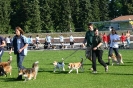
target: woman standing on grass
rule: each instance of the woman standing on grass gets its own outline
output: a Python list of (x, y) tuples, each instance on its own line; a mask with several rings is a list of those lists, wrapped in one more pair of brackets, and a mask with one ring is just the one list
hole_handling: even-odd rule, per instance
[[(24, 34), (23, 30), (19, 27), (16, 27), (15, 30), (16, 35), (13, 37), (11, 44), (11, 49), (9, 53), (10, 55), (12, 51), (12, 48), (14, 48), (14, 54), (17, 55), (17, 62), (18, 72), (19, 70), (24, 68), (22, 64), (24, 59), (25, 55), (27, 55), (27, 53), (28, 41), (27, 37), (24, 36), (23, 34)], [(22, 75), (19, 75), (17, 78), (17, 80), (21, 80), (22, 79)]]
[(102, 59), (103, 53), (103, 48), (102, 44), (103, 44), (101, 36), (99, 34), (98, 29), (95, 28), (94, 31), (95, 34), (92, 41), (92, 61), (93, 73), (97, 73), (96, 64), (96, 58), (98, 58), (98, 62), (102, 65), (104, 66), (106, 73), (108, 71), (108, 67)]

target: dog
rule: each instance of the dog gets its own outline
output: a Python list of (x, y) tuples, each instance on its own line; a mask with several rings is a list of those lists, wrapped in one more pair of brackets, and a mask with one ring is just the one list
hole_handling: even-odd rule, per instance
[(20, 69), (19, 74), (19, 75), (23, 75), (25, 78), (24, 82), (25, 81), (27, 81), (32, 79), (33, 78), (35, 80), (37, 76), (39, 67), (38, 65), (39, 61), (37, 61), (33, 63), (32, 68), (28, 68)]
[(52, 45), (52, 47), (51, 45), (52, 49), (56, 49), (56, 45)]
[(6, 78), (8, 73), (9, 73), (11, 77), (12, 68), (11, 64), (12, 60), (12, 56), (11, 55), (7, 62), (0, 62), (1, 73), (2, 71), (2, 67), (6, 76)]
[(65, 49), (69, 48), (68, 47), (67, 45), (60, 45), (59, 48), (64, 50)]
[(7, 78), (7, 75), (5, 71), (4, 70), (2, 65), (0, 65), (0, 76), (2, 76), (6, 75)]
[(81, 48), (85, 48), (86, 45), (82, 44), (78, 46)]
[(84, 58), (80, 58), (82, 59), (80, 62), (73, 63), (69, 63), (68, 68), (71, 70), (67, 73), (71, 73), (73, 70), (77, 70), (76, 71), (78, 75), (78, 70), (80, 67), (83, 72), (83, 59)]
[(119, 64), (117, 65), (124, 64), (123, 61), (122, 56), (123, 55), (119, 53), (119, 55), (117, 56), (115, 56), (114, 52), (111, 57), (112, 61), (112, 65), (113, 67), (114, 63)]
[(56, 72), (56, 69), (60, 69), (58, 70), (61, 71), (61, 67), (64, 72), (65, 70), (65, 69), (64, 65), (65, 67), (64, 60), (62, 57), (62, 62), (60, 62), (54, 61), (53, 63), (54, 67), (55, 67), (53, 72)]

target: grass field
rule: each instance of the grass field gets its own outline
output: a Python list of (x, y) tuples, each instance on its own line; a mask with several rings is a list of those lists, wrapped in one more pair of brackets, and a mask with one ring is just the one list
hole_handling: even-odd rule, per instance
[[(12, 52), (13, 60), (11, 64), (13, 68), (12, 72), (12, 76), (11, 76), (5, 77), (1, 76), (0, 79), (0, 84), (1, 88), (133, 88), (133, 50), (120, 50), (120, 52), (123, 56), (124, 65), (119, 65), (121, 66), (116, 65), (112, 66), (110, 64), (108, 73), (107, 71), (106, 73), (104, 69), (97, 61), (97, 67), (98, 73), (96, 74), (92, 74), (90, 70), (87, 69), (91, 67), (91, 63), (89, 60), (85, 60), (84, 62), (84, 72), (81, 72), (79, 69), (79, 74), (76, 74), (76, 71), (71, 72), (73, 73), (68, 74), (69, 69), (68, 68), (67, 66), (69, 62), (77, 62), (81, 60), (80, 58), (82, 57), (85, 59), (85, 58), (84, 54), (85, 50), (78, 50), (76, 53), (75, 50), (45, 50), (43, 51), (29, 51), (27, 56), (25, 58), (23, 65), (28, 68), (31, 67), (33, 62), (38, 61), (39, 61), (39, 70), (38, 75), (36, 80), (31, 80), (26, 82), (20, 81), (15, 81), (18, 72), (16, 64), (16, 57)], [(54, 67), (52, 63), (56, 60), (61, 62), (61, 58), (65, 58), (73, 53), (74, 51), (75, 52), (74, 54), (66, 59), (65, 60), (65, 67), (66, 71), (64, 72), (57, 72), (53, 73), (53, 69)], [(107, 62), (107, 58), (108, 52), (106, 49), (104, 52), (103, 59), (106, 63)], [(8, 61), (6, 60), (10, 57), (9, 56), (7, 52), (5, 52), (2, 59), (4, 61)]]

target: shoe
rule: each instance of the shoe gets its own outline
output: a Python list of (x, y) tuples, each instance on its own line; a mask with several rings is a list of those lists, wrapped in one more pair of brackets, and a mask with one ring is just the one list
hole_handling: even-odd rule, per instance
[(108, 62), (105, 64), (110, 65), (110, 63)]
[(93, 71), (93, 68), (92, 67), (87, 70), (89, 70)]
[(19, 75), (16, 80), (22, 80), (22, 75)]
[(98, 72), (96, 71), (92, 71), (92, 73), (96, 74)]
[(105, 72), (108, 72), (108, 66), (105, 67)]

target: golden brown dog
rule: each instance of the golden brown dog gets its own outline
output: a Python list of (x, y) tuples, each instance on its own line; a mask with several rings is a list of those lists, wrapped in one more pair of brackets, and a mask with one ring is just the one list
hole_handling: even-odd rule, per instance
[(3, 68), (6, 74), (5, 74), (7, 77), (7, 73), (10, 73), (11, 76), (12, 68), (11, 64), (12, 58), (12, 57), (11, 55), (7, 62), (0, 62), (0, 64)]
[(114, 63), (119, 64), (125, 64), (123, 62), (122, 55), (120, 54), (117, 56), (115, 56), (114, 52), (111, 57), (112, 61), (112, 65), (114, 65)]
[(37, 61), (33, 63), (32, 68), (26, 68), (22, 69), (19, 71), (19, 75), (23, 75), (25, 77), (25, 81), (30, 80), (33, 78), (33, 79), (37, 79), (36, 78), (38, 71), (39, 68), (38, 63), (40, 62)]
[(82, 59), (81, 62), (71, 63), (69, 63), (68, 68), (71, 70), (67, 73), (71, 73), (74, 69), (75, 70), (77, 71), (77, 75), (78, 74), (78, 70), (80, 67), (83, 72), (83, 58), (80, 59)]

